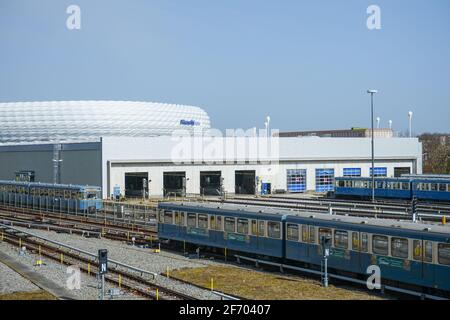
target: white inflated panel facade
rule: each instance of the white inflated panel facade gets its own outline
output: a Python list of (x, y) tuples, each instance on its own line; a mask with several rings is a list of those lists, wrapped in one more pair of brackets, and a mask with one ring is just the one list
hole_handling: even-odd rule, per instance
[(48, 102), (26, 102), (0, 103), (0, 144), (37, 142), (86, 141), (97, 141), (102, 137), (114, 136), (139, 137), (170, 135), (177, 129), (185, 130), (189, 133), (210, 129), (210, 119), (206, 112), (199, 107), (170, 104), (146, 102), (114, 101), (50, 101)]

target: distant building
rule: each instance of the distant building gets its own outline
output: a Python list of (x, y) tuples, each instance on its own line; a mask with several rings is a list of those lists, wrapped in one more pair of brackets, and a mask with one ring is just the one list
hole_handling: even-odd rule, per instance
[[(226, 193), (246, 194), (282, 192), (326, 192), (334, 189), (335, 177), (367, 177), (371, 175), (391, 177), (403, 174), (422, 174), (422, 145), (417, 138), (392, 138), (391, 130), (377, 129), (377, 138), (374, 170), (371, 169), (371, 147), (368, 129), (299, 132), (280, 134), (293, 137), (268, 140), (266, 136), (243, 140), (239, 137), (218, 137), (201, 139), (195, 132), (210, 129), (210, 119), (205, 111), (197, 107), (141, 102), (107, 101), (80, 101), (58, 102), (0, 103), (0, 180), (33, 180), (45, 183), (57, 181), (67, 184), (82, 184), (102, 186), (103, 199), (121, 195), (131, 197), (196, 194), (215, 195)], [(173, 137), (172, 131), (185, 128), (189, 134)], [(263, 147), (270, 141), (270, 148)]]
[[(280, 137), (301, 137), (308, 136), (329, 137), (356, 138), (371, 137), (371, 129), (363, 128), (350, 128), (352, 129), (333, 130), (311, 131), (303, 131), (281, 132), (277, 135)], [(381, 128), (383, 129), (374, 129), (374, 137), (381, 138), (392, 138), (394, 135), (393, 130), (389, 129)]]

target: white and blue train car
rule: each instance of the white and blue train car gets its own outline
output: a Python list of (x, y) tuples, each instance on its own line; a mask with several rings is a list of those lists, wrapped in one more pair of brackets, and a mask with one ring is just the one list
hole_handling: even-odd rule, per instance
[(320, 266), (323, 258), (321, 240), (324, 235), (330, 237), (332, 242), (328, 264), (329, 268), (348, 273), (361, 275), (362, 279), (367, 276), (367, 268), (372, 265), (376, 265), (380, 267), (382, 282), (396, 282), (417, 287), (425, 287), (435, 290), (450, 292), (450, 226), (432, 225), (384, 219), (374, 219), (316, 214), (299, 213), (286, 216), (286, 259)]
[(427, 201), (443, 201), (450, 202), (450, 178), (421, 177), (417, 177), (412, 180), (412, 186), (413, 194), (417, 199)]
[[(421, 201), (434, 202), (439, 202), (443, 201), (450, 202), (450, 178), (438, 177), (403, 176), (400, 178), (375, 178), (375, 197), (380, 198), (385, 198), (409, 200), (416, 198)], [(340, 177), (336, 179), (334, 195), (339, 198), (354, 198), (369, 199), (372, 195), (372, 178), (354, 177)]]
[(274, 208), (267, 208), (230, 204), (180, 203), (159, 203), (158, 238), (213, 248), (224, 248), (256, 257), (262, 257), (314, 269), (320, 269), (323, 257), (321, 242), (323, 235), (331, 238), (331, 253), (328, 264), (331, 271), (364, 280), (368, 277), (367, 268), (372, 265), (380, 266), (382, 284), (387, 284), (446, 295), (450, 297), (450, 227), (444, 225), (404, 222), (394, 220), (338, 216), (319, 213), (310, 213)]
[(58, 184), (54, 184), (34, 182), (6, 181), (0, 181), (0, 203), (18, 207), (25, 207), (48, 210), (52, 210), (72, 212), (90, 212), (102, 210), (101, 188), (96, 186), (91, 186)]
[(261, 212), (256, 210), (252, 212), (243, 212), (238, 206), (232, 205), (203, 204), (183, 202), (185, 203), (158, 203), (159, 214), (158, 237), (162, 239), (169, 239), (174, 241), (199, 245), (214, 248), (219, 248), (247, 253), (260, 256), (268, 256), (280, 258), (283, 256), (283, 233), (282, 215)]
[[(335, 179), (336, 181), (336, 185), (334, 193), (336, 197), (345, 198), (356, 198), (369, 199), (372, 195), (372, 178), (354, 177), (340, 177)], [(411, 182), (409, 178), (375, 178), (375, 197), (380, 198), (411, 199), (412, 195)]]

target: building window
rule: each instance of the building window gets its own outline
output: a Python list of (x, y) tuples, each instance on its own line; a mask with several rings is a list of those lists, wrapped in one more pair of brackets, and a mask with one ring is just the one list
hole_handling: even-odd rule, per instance
[(334, 169), (316, 169), (316, 192), (320, 192), (333, 191), (334, 189)]
[(343, 171), (343, 176), (346, 177), (361, 177), (361, 168), (344, 168)]
[(305, 192), (306, 190), (306, 169), (288, 169), (287, 172), (287, 191), (290, 192)]
[(410, 167), (394, 167), (394, 177), (401, 177), (402, 174), (410, 174), (411, 172)]
[[(387, 167), (375, 167), (374, 170), (374, 177), (387, 177)], [(372, 176), (372, 168), (370, 168), (370, 176)]]

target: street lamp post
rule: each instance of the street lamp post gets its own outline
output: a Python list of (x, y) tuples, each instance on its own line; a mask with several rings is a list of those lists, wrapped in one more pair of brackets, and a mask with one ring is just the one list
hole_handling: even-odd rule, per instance
[(375, 188), (374, 169), (374, 120), (373, 95), (379, 91), (377, 90), (366, 90), (368, 91), (366, 92), (371, 94), (371, 157), (372, 179), (372, 202), (375, 202)]
[(412, 118), (413, 112), (411, 111), (408, 112), (409, 124), (409, 136), (411, 139), (412, 135)]

